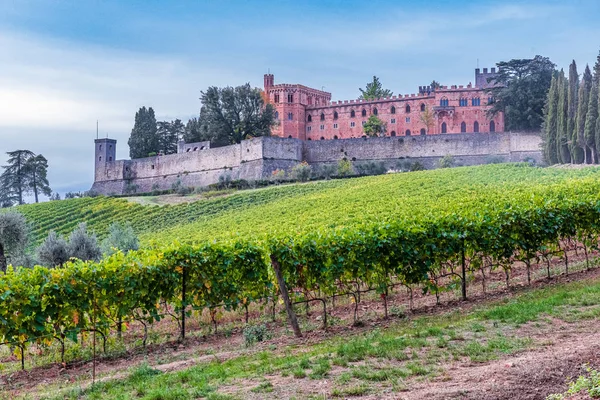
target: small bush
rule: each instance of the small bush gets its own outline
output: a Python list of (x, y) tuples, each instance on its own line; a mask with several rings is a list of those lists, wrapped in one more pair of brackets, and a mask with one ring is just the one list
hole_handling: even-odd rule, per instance
[(272, 172), (271, 179), (277, 183), (280, 183), (285, 180), (286, 176), (286, 174), (285, 170), (279, 169), (277, 169)]
[[(129, 183), (127, 183), (124, 188), (123, 192), (125, 193), (123, 194), (134, 194), (138, 192), (139, 186), (135, 184)], [(92, 197), (91, 195), (90, 197)]]
[(499, 164), (504, 162), (503, 158), (499, 156), (495, 155), (490, 155), (486, 157), (486, 159), (485, 163), (488, 164)]
[(304, 182), (308, 181), (310, 179), (311, 173), (311, 166), (305, 161), (303, 161), (303, 162), (295, 166), (291, 169), (291, 174), (293, 178), (299, 181)]
[(181, 196), (183, 196), (187, 195), (191, 193), (193, 189), (189, 187), (187, 187), (183, 185), (181, 180), (179, 178), (177, 181), (173, 183), (171, 189), (172, 187), (173, 192)]
[(424, 165), (420, 162), (419, 163), (418, 161), (411, 164), (410, 167), (409, 171), (413, 172), (416, 171), (422, 171), (426, 169)]
[(370, 162), (359, 163), (354, 166), (356, 170), (359, 175), (377, 175), (386, 174), (387, 170), (383, 162), (379, 162), (369, 161)]
[(40, 263), (44, 266), (51, 268), (58, 266), (62, 266), (69, 258), (68, 245), (65, 239), (54, 231), (50, 231), (48, 236), (41, 245), (37, 248), (37, 256)]
[(337, 170), (337, 174), (342, 177), (350, 175), (353, 173), (353, 167), (351, 161), (350, 161), (346, 159), (343, 159), (338, 162)]
[(265, 324), (258, 325), (247, 325), (243, 330), (243, 334), (246, 346), (250, 346), (258, 342), (261, 342), (269, 338), (269, 334), (267, 328)]
[(335, 175), (337, 170), (337, 166), (336, 165), (328, 164), (324, 164), (326, 165), (322, 165), (317, 168), (313, 168), (313, 173), (312, 177), (315, 179), (319, 179), (320, 178), (329, 180), (331, 177)]
[(445, 156), (441, 158), (438, 162), (438, 168), (451, 168), (455, 166), (455, 160), (453, 156), (451, 155), (445, 155)]
[(229, 174), (223, 174), (219, 176), (219, 182), (218, 184), (221, 189), (225, 188), (226, 189), (230, 188), (232, 180), (231, 175)]

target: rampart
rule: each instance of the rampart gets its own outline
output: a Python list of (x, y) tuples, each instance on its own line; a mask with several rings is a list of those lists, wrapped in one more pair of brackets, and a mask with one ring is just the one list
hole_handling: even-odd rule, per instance
[[(540, 135), (524, 133), (466, 133), (464, 134), (411, 136), (308, 141), (296, 139), (273, 137), (254, 138), (235, 145), (140, 159), (114, 161), (110, 158), (96, 159), (95, 180), (92, 190), (101, 194), (109, 195), (170, 189), (179, 179), (184, 186), (200, 187), (219, 182), (219, 177), (228, 176), (232, 179), (258, 180), (270, 178), (275, 170), (288, 170), (304, 160), (315, 167), (330, 164), (335, 164), (344, 158), (356, 163), (374, 161), (383, 162), (388, 169), (398, 169), (401, 164), (420, 162), (428, 169), (435, 168), (439, 159), (447, 155), (452, 155), (458, 165), (473, 165), (494, 162), (512, 162), (532, 159), (541, 162)], [(95, 142), (102, 149), (102, 140)]]

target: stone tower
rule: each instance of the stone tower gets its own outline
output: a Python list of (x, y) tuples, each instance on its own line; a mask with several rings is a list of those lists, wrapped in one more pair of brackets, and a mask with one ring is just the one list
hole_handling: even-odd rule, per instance
[(116, 161), (116, 145), (117, 141), (113, 139), (105, 138), (100, 139), (95, 139), (95, 175), (98, 179), (98, 174), (105, 168), (106, 163)]

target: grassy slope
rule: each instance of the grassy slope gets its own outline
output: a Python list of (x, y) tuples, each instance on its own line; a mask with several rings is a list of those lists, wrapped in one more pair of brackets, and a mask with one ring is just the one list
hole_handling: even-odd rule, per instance
[(328, 229), (346, 225), (359, 225), (394, 219), (414, 220), (432, 215), (451, 213), (471, 213), (480, 210), (507, 207), (517, 198), (540, 202), (552, 192), (554, 184), (573, 182), (582, 179), (587, 179), (589, 190), (599, 192), (599, 168), (571, 170), (533, 168), (514, 165), (489, 165), (476, 167), (470, 167), (298, 184), (239, 192), (228, 196), (207, 199), (185, 204), (162, 206), (145, 206), (122, 199), (97, 198), (69, 200), (17, 207), (34, 226), (34, 242), (39, 243), (51, 228), (66, 235), (80, 222), (87, 222), (90, 229), (102, 237), (112, 221), (131, 222), (145, 245), (152, 242), (167, 243), (176, 240), (190, 242), (232, 236), (291, 234), (319, 228)]

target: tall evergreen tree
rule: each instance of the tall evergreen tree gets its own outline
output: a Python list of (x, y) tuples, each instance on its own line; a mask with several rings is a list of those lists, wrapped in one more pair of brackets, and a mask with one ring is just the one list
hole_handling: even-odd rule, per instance
[(582, 163), (584, 158), (583, 149), (579, 145), (577, 138), (578, 138), (576, 126), (576, 122), (578, 99), (579, 77), (575, 60), (573, 60), (569, 67), (568, 93), (567, 100), (567, 134), (570, 153), (570, 158), (572, 163)]
[(154, 110), (151, 108), (141, 107), (135, 116), (135, 122), (128, 143), (130, 150), (130, 157), (133, 159), (147, 157), (151, 153), (159, 153), (159, 141), (157, 133), (157, 125)]
[(25, 166), (28, 187), (34, 195), (35, 203), (39, 203), (39, 193), (49, 197), (52, 193), (47, 176), (48, 163), (46, 158), (41, 154), (30, 158), (26, 163)]
[(544, 114), (545, 118), (543, 126), (543, 151), (545, 162), (551, 165), (559, 162), (558, 158), (557, 141), (557, 118), (558, 96), (558, 77), (555, 73), (552, 79), (544, 110)]
[(198, 118), (193, 118), (187, 121), (183, 135), (183, 140), (187, 143), (191, 143), (198, 142), (210, 139), (202, 135), (201, 130), (201, 126), (199, 122)]
[(600, 87), (600, 52), (599, 55), (598, 54), (597, 59), (593, 69), (593, 78), (595, 83)]
[(185, 127), (179, 119), (170, 122), (166, 121), (160, 121), (157, 125), (157, 133), (159, 140), (159, 151), (163, 154), (173, 154), (177, 153), (177, 148), (179, 140), (182, 138), (185, 131)]
[(30, 192), (29, 191), (27, 171), (26, 165), (29, 160), (35, 156), (34, 153), (28, 150), (16, 150), (7, 153), (9, 157), (7, 165), (3, 167), (4, 171), (0, 177), (0, 182), (4, 192), (3, 197), (5, 201), (20, 204), (24, 204), (23, 196)]
[(588, 143), (593, 143), (594, 145), (592, 154), (593, 160), (597, 159), (598, 155), (597, 151), (600, 147), (600, 131), (597, 127), (598, 113), (599, 113), (598, 106), (598, 85), (594, 83), (590, 92), (588, 104), (588, 109), (586, 115), (586, 120), (584, 128), (584, 134)]
[(570, 137), (568, 133), (568, 83), (563, 70), (561, 70), (559, 75), (558, 90), (557, 122), (557, 140), (558, 158), (560, 163), (570, 163), (570, 154), (568, 142)]
[(578, 146), (584, 151), (584, 158), (583, 162), (588, 163), (592, 163), (592, 146), (594, 146), (594, 139), (590, 142), (586, 141), (585, 130), (586, 117), (589, 104), (589, 98), (593, 80), (589, 65), (586, 66), (579, 89), (578, 98), (578, 105), (576, 119), (576, 129)]
[(393, 94), (393, 92), (387, 89), (384, 89), (382, 85), (377, 76), (373, 76), (373, 81), (366, 84), (365, 89), (359, 88), (361, 94), (358, 99), (373, 100), (381, 98), (391, 97)]

